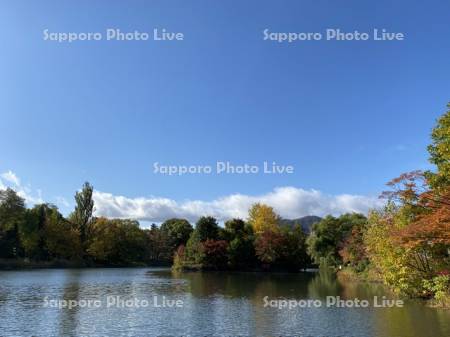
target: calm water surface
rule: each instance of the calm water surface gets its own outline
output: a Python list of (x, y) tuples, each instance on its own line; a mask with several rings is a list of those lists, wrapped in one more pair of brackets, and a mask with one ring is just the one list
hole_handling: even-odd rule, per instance
[[(145, 268), (141, 269), (88, 269), (64, 270), (0, 271), (0, 336), (232, 336), (357, 336), (398, 337), (450, 336), (450, 311), (428, 308), (415, 301), (406, 302), (404, 308), (373, 308), (373, 296), (392, 298), (381, 286), (338, 281), (333, 275), (321, 273), (286, 274), (233, 273), (191, 273), (176, 275), (165, 269)], [(321, 307), (285, 309), (264, 306), (266, 296), (270, 299), (316, 299), (323, 303)], [(343, 299), (367, 299), (372, 304), (367, 308), (348, 308), (326, 307), (326, 296), (339, 296)], [(56, 308), (57, 303), (64, 304), (63, 300), (76, 300), (79, 305), (85, 305), (79, 300), (91, 300), (91, 306), (70, 308)], [(126, 303), (106, 305), (115, 296), (122, 300), (137, 299), (139, 306), (128, 307)], [(174, 299), (182, 302), (182, 307), (169, 307)], [(155, 307), (164, 303), (167, 307)]]

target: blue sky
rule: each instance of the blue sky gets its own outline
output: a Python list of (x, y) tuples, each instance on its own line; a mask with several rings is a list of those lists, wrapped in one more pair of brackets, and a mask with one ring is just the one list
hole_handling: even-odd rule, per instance
[[(116, 203), (103, 208), (106, 215), (126, 216), (134, 213), (119, 213), (117, 206), (148, 214), (141, 219), (158, 220), (155, 198), (164, 198), (164, 209), (172, 207), (171, 202), (199, 201), (208, 202), (207, 210), (224, 206), (214, 201), (238, 194), (254, 200), (261, 196), (266, 200), (281, 193), (274, 205), (283, 205), (283, 190), (275, 192), (276, 187), (291, 187), (307, 193), (291, 207), (300, 208), (312, 189), (328, 200), (340, 195), (375, 197), (384, 189), (385, 182), (405, 171), (429, 168), (426, 150), (431, 128), (449, 100), (450, 48), (449, 2), (374, 1), (370, 3), (357, 1), (179, 1), (39, 1), (0, 1), (0, 73), (0, 172), (10, 172), (20, 179), (20, 186), (36, 197), (40, 189), (44, 200), (57, 203), (67, 213), (73, 205), (64, 206), (63, 198), (71, 204), (74, 191), (87, 179), (99, 191), (110, 194), (106, 202)], [(210, 165), (226, 160), (236, 164), (260, 164), (265, 160), (296, 167), (292, 175), (186, 175), (178, 177), (153, 174), (153, 162), (177, 165)], [(288, 44), (262, 40), (265, 28), (275, 32), (322, 32), (329, 27), (346, 31), (370, 32), (375, 28), (405, 33), (405, 41), (305, 41)], [(63, 43), (43, 40), (43, 29), (53, 32), (103, 32), (108, 28), (151, 32), (155, 28), (184, 33), (184, 41), (82, 41)], [(296, 212), (284, 210), (286, 216), (302, 215), (315, 210), (310, 208)], [(4, 174), (2, 185), (12, 183)], [(116, 195), (128, 198), (121, 204)], [(241, 214), (231, 210), (226, 214)]]

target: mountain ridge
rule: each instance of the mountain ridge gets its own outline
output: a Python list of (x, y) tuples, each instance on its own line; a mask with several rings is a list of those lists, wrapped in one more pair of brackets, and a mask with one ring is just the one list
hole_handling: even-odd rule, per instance
[(313, 215), (309, 215), (303, 217), (292, 219), (286, 219), (282, 218), (280, 222), (281, 227), (282, 226), (286, 226), (292, 228), (296, 225), (300, 224), (304, 232), (308, 234), (311, 232), (312, 226), (316, 223), (321, 221), (322, 219), (321, 217)]

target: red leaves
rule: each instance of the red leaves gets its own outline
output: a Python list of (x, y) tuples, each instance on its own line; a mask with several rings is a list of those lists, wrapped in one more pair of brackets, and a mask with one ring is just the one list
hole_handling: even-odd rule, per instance
[(205, 255), (209, 255), (214, 256), (212, 255), (226, 254), (227, 246), (228, 248), (228, 243), (224, 240), (215, 240), (207, 239), (207, 240), (203, 242), (203, 247)]
[(419, 170), (410, 172), (404, 173), (388, 182), (386, 185), (392, 188), (392, 191), (384, 191), (380, 196), (380, 198), (407, 203), (419, 200), (421, 195), (427, 191), (428, 191), (428, 185), (423, 171)]
[(228, 242), (221, 240), (216, 240), (208, 239), (202, 243), (204, 257), (203, 262), (205, 266), (212, 268), (216, 268), (220, 269), (226, 267), (227, 259), (227, 254)]
[(256, 254), (258, 258), (261, 262), (269, 264), (274, 263), (279, 256), (279, 251), (284, 242), (284, 237), (279, 231), (266, 230), (259, 234), (255, 242), (255, 248)]
[(387, 183), (393, 190), (382, 193), (381, 197), (386, 198), (392, 201), (396, 201), (405, 206), (409, 206), (412, 221), (408, 225), (401, 229), (393, 230), (392, 235), (397, 239), (399, 243), (407, 247), (414, 248), (422, 245), (446, 244), (450, 244), (450, 189), (444, 193), (438, 194), (429, 188), (424, 173), (418, 170), (403, 174)]
[(411, 182), (411, 183), (415, 181), (424, 179), (424, 172), (420, 170), (414, 170), (416, 171), (407, 172), (402, 174), (398, 177), (393, 179), (386, 184), (388, 186), (394, 186), (405, 181)]
[(397, 232), (399, 238), (404, 245), (411, 247), (415, 247), (419, 245), (450, 244), (450, 206), (448, 202), (450, 199), (450, 193), (439, 197), (435, 196), (430, 192), (427, 198), (428, 202), (424, 206), (428, 211), (418, 216), (417, 219), (407, 226)]
[(439, 211), (429, 215), (422, 216), (419, 220), (407, 227), (402, 231), (400, 233), (400, 237), (411, 246), (415, 246), (421, 244), (426, 244), (430, 245), (437, 244), (450, 244), (450, 213), (446, 214), (444, 219)]

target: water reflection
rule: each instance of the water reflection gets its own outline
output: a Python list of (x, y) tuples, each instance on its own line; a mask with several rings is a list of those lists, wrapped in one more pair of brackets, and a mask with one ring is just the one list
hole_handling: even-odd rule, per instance
[[(82, 276), (80, 270), (69, 270), (68, 272), (61, 276), (65, 278), (62, 283), (64, 284), (62, 298), (67, 301), (72, 300), (80, 300), (80, 279)], [(76, 331), (78, 325), (82, 324), (78, 319), (78, 314), (79, 308), (75, 308), (72, 310), (61, 310), (56, 314), (59, 316), (57, 320), (60, 324), (59, 325), (59, 334), (62, 336), (71, 336), (73, 331)]]
[[(264, 306), (264, 298), (277, 299), (320, 299), (325, 303), (326, 296), (339, 296), (343, 299), (371, 299), (375, 296), (393, 298), (381, 285), (351, 282), (337, 279), (334, 274), (326, 272), (294, 274), (237, 273), (191, 273), (175, 274), (166, 269), (80, 269), (76, 270), (0, 271), (0, 336), (116, 336), (193, 335), (242, 335), (281, 336), (290, 335), (313, 336), (412, 336), (450, 336), (450, 312), (425, 307), (422, 303), (408, 301), (403, 308), (342, 308), (330, 307), (283, 309)], [(147, 300), (151, 305), (145, 308), (104, 307), (51, 308), (43, 305), (45, 296), (51, 299), (65, 300), (104, 299), (109, 296)], [(183, 308), (158, 308), (152, 306), (154, 297), (183, 300)]]

